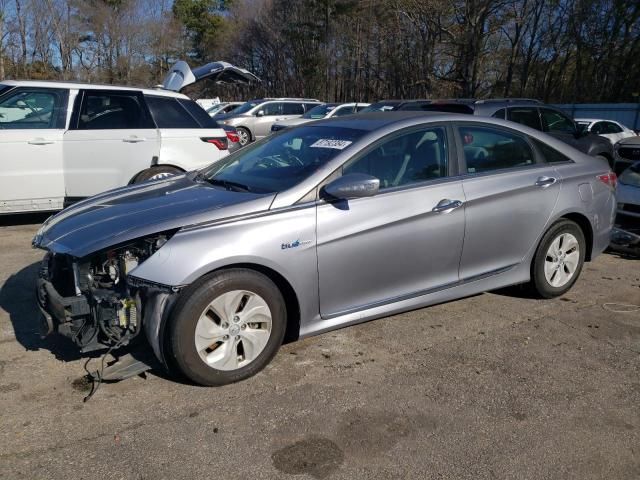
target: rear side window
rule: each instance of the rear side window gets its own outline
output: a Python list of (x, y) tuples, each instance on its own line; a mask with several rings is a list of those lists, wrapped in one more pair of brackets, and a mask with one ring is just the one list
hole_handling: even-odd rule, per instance
[(189, 113), (198, 123), (202, 128), (218, 128), (218, 125), (215, 120), (212, 119), (203, 108), (194, 101), (187, 99), (179, 98), (175, 100), (177, 100), (179, 104), (183, 106)]
[(542, 130), (542, 126), (539, 113), (537, 108), (514, 108), (508, 108), (508, 118), (509, 120), (535, 129), (540, 131)]
[(468, 126), (460, 126), (458, 130), (462, 140), (467, 169), (467, 173), (476, 173), (520, 167), (535, 164), (534, 155), (531, 147), (527, 141), (521, 136), (502, 130), (484, 127)]
[(281, 115), (282, 105), (281, 103), (267, 103), (262, 106), (258, 111), (262, 111), (264, 116)]
[(304, 109), (303, 104), (295, 103), (284, 103), (282, 109), (282, 113), (285, 115), (301, 115), (304, 113)]
[(189, 114), (187, 110), (180, 105), (176, 99), (168, 97), (149, 96), (145, 96), (146, 101), (152, 116), (158, 128), (168, 129), (187, 128), (199, 128), (200, 126), (193, 117)]
[(337, 117), (352, 114), (354, 109), (353, 106), (346, 106), (344, 107), (338, 107), (333, 116)]
[(544, 130), (544, 131), (554, 133), (575, 134), (575, 126), (572, 120), (561, 113), (557, 111), (545, 108), (540, 108)]
[(0, 99), (0, 129), (65, 129), (68, 97), (68, 91), (64, 89), (32, 88), (17, 88), (10, 91)]
[(142, 96), (136, 92), (116, 91), (107, 92), (95, 91), (85, 91), (76, 128), (81, 130), (139, 129), (155, 128), (147, 113), (142, 102)]
[(544, 143), (540, 141), (534, 139), (535, 144), (542, 154), (546, 163), (572, 162), (571, 159), (555, 149)]

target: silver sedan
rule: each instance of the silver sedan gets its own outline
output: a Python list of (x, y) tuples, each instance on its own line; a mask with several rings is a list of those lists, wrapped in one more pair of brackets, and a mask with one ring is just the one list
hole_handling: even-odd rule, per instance
[(203, 170), (104, 193), (77, 204), (46, 221), (34, 239), (34, 246), (47, 250), (37, 287), (45, 331), (57, 331), (70, 337), (85, 350), (121, 346), (144, 334), (160, 362), (202, 385), (221, 385), (247, 378), (259, 371), (273, 358), (283, 340), (309, 336), (337, 328), (522, 282), (543, 298), (562, 295), (577, 281), (583, 265), (606, 249), (616, 209), (615, 176), (604, 161), (583, 154), (542, 132), (498, 119), (414, 112), (393, 112), (321, 121), (284, 131), (252, 145)]

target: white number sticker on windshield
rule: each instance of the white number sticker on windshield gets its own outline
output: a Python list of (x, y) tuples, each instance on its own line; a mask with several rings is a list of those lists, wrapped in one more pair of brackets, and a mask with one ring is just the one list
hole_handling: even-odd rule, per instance
[(342, 150), (348, 146), (353, 142), (346, 140), (324, 139), (319, 139), (310, 146), (314, 148), (329, 148)]

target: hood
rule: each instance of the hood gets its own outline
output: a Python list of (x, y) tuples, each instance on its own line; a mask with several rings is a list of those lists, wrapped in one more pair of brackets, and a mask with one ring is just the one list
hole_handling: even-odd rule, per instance
[(637, 146), (640, 147), (640, 136), (634, 136), (632, 137), (628, 137), (621, 140), (617, 142), (617, 145), (633, 146)]
[(246, 84), (253, 82), (260, 82), (259, 78), (247, 70), (222, 61), (213, 62), (202, 66), (191, 69), (187, 63), (183, 61), (178, 61), (171, 69), (163, 81), (163, 88), (169, 90), (180, 92), (187, 86), (205, 79), (213, 80), (217, 83)]
[(259, 194), (231, 191), (207, 183), (194, 181), (192, 173), (156, 182), (150, 182), (106, 192), (73, 205), (47, 220), (39, 230), (33, 240), (33, 246), (80, 258), (100, 250), (138, 238), (199, 223), (250, 213), (268, 210), (275, 194)]

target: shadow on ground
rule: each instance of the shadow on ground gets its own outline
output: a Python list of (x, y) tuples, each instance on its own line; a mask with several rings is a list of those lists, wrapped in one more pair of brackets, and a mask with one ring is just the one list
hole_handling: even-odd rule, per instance
[(42, 224), (48, 218), (54, 213), (52, 212), (46, 212), (42, 213), (37, 213), (14, 214), (4, 215), (0, 215), (0, 226), (32, 225)]

